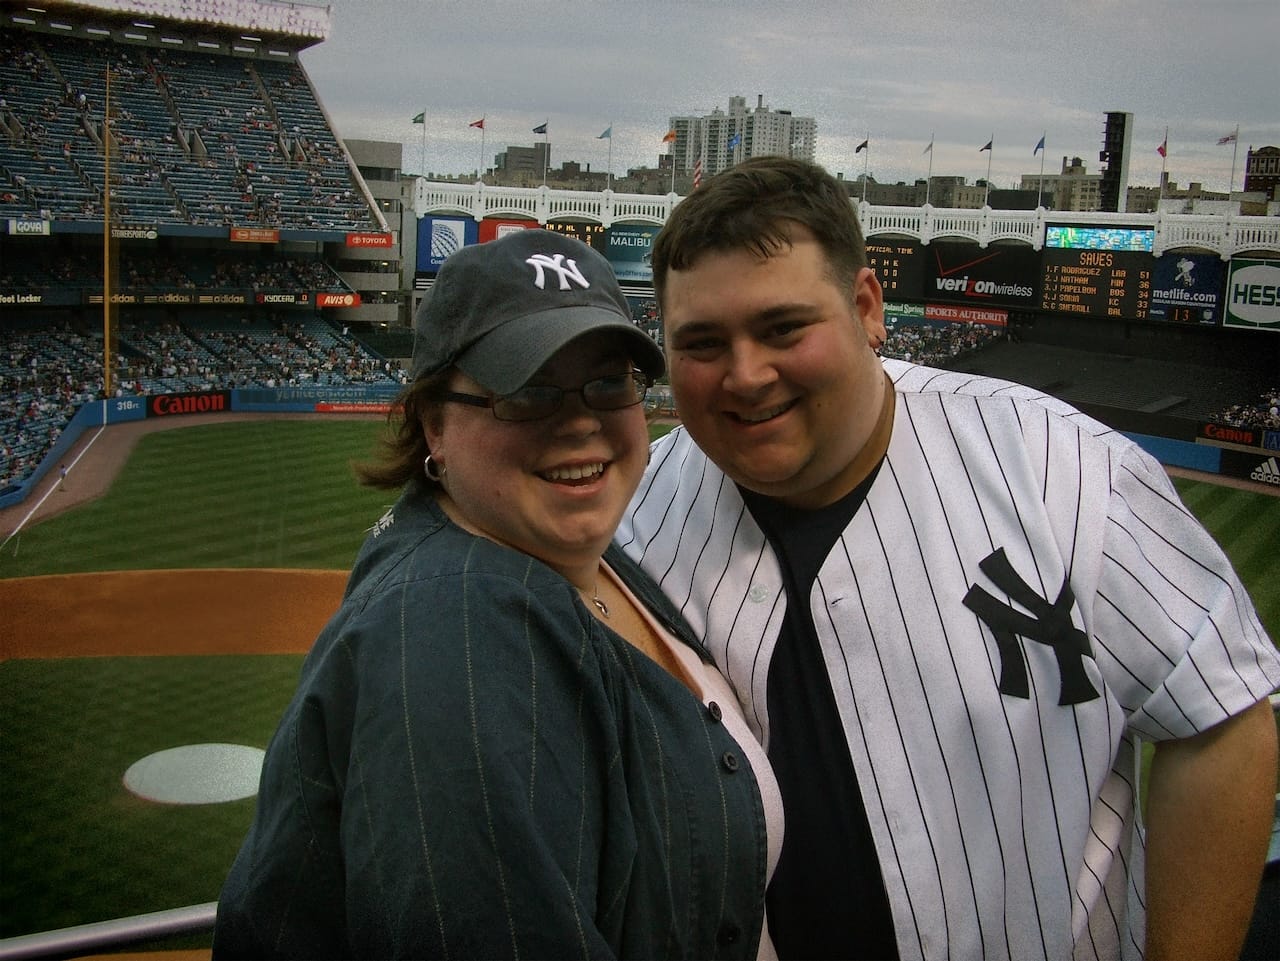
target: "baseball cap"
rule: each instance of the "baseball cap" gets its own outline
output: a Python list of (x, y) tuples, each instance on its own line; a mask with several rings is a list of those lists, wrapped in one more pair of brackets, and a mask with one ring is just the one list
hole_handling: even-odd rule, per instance
[(520, 388), (557, 352), (572, 340), (589, 333), (612, 331), (624, 339), (633, 362), (653, 379), (664, 371), (664, 355), (652, 338), (633, 324), (630, 309), (607, 260), (588, 245), (568, 235), (540, 229), (520, 229), (490, 242), (463, 247), (448, 257), (417, 314), (411, 372), (414, 379), (454, 365), (486, 389), (503, 396)]

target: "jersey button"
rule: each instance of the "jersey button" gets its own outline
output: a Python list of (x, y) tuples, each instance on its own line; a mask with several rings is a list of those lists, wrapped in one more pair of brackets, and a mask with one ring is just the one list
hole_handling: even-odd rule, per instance
[(739, 767), (739, 761), (736, 755), (731, 752), (725, 752), (721, 758), (722, 765), (728, 772), (733, 773), (737, 771)]
[(709, 701), (706, 707), (707, 713), (713, 722), (719, 723), (722, 718), (722, 710), (716, 701)]
[(733, 945), (739, 940), (741, 933), (739, 926), (732, 922), (726, 922), (721, 925), (717, 934), (717, 942), (722, 945)]

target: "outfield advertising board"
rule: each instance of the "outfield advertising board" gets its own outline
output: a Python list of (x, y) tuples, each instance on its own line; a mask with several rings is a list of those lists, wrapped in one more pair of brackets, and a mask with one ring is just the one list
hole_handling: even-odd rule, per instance
[(926, 301), (959, 304), (984, 309), (995, 307), (1018, 309), (1035, 309), (1038, 305), (1039, 252), (1022, 245), (980, 247), (971, 243), (936, 241), (926, 247), (924, 288)]
[(1280, 261), (1270, 261), (1233, 258), (1230, 263), (1225, 298), (1223, 325), (1229, 327), (1280, 332)]
[(1147, 318), (1189, 324), (1215, 325), (1220, 317), (1224, 261), (1214, 255), (1187, 253), (1166, 253), (1155, 258)]
[(604, 251), (619, 281), (652, 281), (651, 253), (653, 241), (661, 227), (654, 225), (614, 225), (606, 231)]
[(418, 220), (417, 271), (432, 274), (438, 271), (448, 256), (465, 246), (477, 242), (478, 224), (472, 218), (426, 216)]

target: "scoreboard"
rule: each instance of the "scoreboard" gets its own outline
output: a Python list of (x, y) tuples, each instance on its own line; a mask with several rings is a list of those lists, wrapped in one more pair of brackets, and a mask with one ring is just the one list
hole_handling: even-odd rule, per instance
[(881, 284), (886, 299), (899, 300), (917, 300), (923, 298), (924, 254), (919, 243), (913, 240), (899, 240), (884, 238), (870, 238), (865, 243), (868, 265), (872, 268)]
[(1040, 309), (1052, 312), (1114, 318), (1146, 319), (1150, 312), (1154, 259), (1150, 253), (1124, 250), (1046, 248), (1042, 253), (1041, 292)]

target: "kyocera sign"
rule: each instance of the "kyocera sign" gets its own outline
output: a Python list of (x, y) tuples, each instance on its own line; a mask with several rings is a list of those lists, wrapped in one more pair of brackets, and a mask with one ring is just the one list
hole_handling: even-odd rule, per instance
[(1280, 261), (1232, 260), (1226, 288), (1226, 309), (1224, 315), (1224, 326), (1280, 331)]

